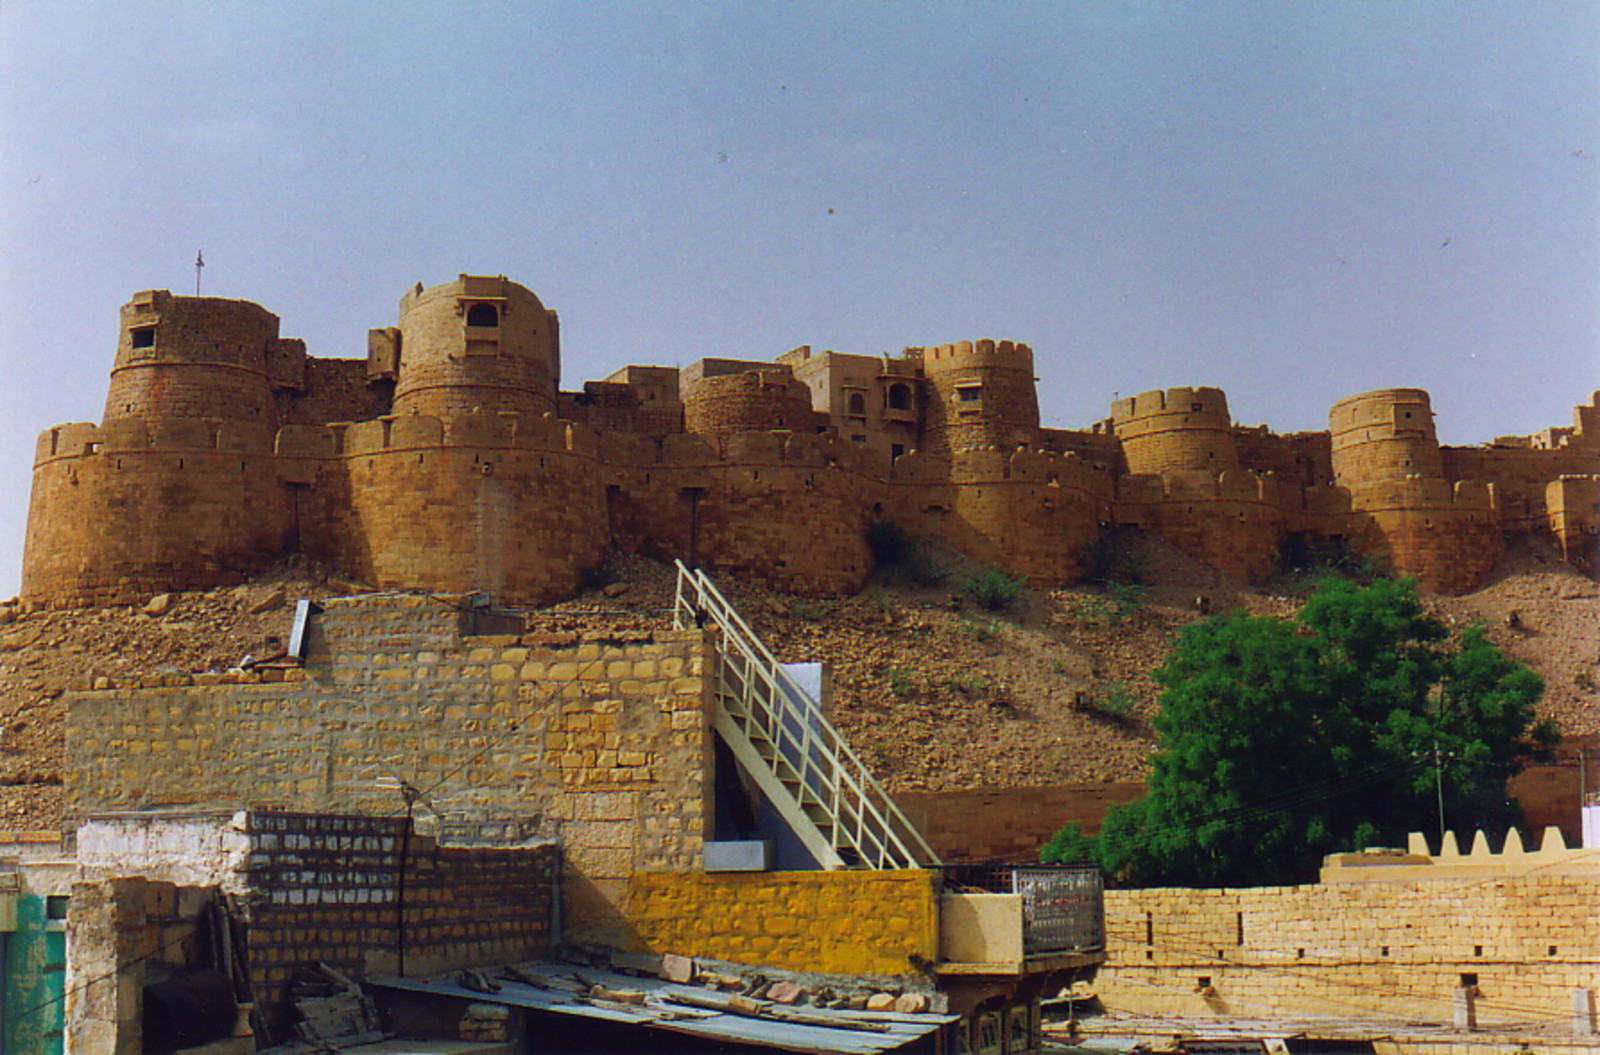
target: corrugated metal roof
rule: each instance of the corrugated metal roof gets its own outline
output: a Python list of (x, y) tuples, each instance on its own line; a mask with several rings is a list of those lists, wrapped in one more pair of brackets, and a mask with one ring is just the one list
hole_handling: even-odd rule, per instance
[(730, 1042), (759, 1045), (797, 1052), (863, 1055), (891, 1052), (956, 1020), (958, 1016), (943, 1014), (905, 1014), (854, 1012), (814, 1008), (792, 1009), (776, 1004), (765, 1005), (766, 1013), (776, 1016), (795, 1010), (810, 1019), (835, 1020), (837, 1027), (781, 1020), (777, 1017), (752, 1017), (674, 1002), (671, 997), (681, 994), (701, 1002), (727, 998), (710, 990), (593, 969), (553, 965), (543, 968), (524, 966), (520, 970), (529, 977), (576, 978), (585, 988), (594, 983), (608, 989), (643, 991), (646, 995), (644, 1005), (632, 1006), (612, 1002), (592, 1003), (581, 993), (498, 978), (499, 991), (487, 994), (449, 981), (431, 981), (382, 976), (368, 977), (365, 983), (382, 988), (427, 993), (640, 1026)]

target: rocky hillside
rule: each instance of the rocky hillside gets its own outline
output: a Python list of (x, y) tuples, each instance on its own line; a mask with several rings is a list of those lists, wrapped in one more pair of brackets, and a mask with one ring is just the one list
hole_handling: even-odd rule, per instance
[[(933, 558), (943, 575), (888, 576), (852, 598), (805, 600), (731, 583), (729, 595), (781, 659), (831, 664), (834, 719), (891, 789), (933, 790), (1138, 780), (1151, 744), (1148, 726), (1157, 691), (1149, 676), (1180, 629), (1207, 610), (1289, 614), (1307, 585), (1289, 578), (1263, 590), (1245, 588), (1154, 539), (1132, 539), (1121, 556), (1125, 568), (1146, 585), (1028, 591), (997, 615), (977, 606), (962, 587), (979, 570), (948, 554)], [(158, 597), (139, 608), (28, 612), (13, 602), (0, 606), (0, 828), (50, 828), (61, 823), (62, 694), (104, 676), (119, 682), (129, 674), (225, 669), (276, 650), (288, 635), (293, 599), (360, 592), (360, 585), (297, 562), (246, 586)], [(1600, 666), (1600, 588), (1546, 552), (1527, 544), (1510, 553), (1488, 586), (1464, 598), (1429, 598), (1438, 614), (1457, 623), (1483, 617), (1497, 642), (1546, 676), (1545, 710), (1570, 734), (1600, 732), (1595, 685)], [(671, 569), (639, 559), (609, 567), (610, 586), (529, 615), (533, 626), (560, 630), (599, 625), (662, 626), (669, 617), (673, 580)]]

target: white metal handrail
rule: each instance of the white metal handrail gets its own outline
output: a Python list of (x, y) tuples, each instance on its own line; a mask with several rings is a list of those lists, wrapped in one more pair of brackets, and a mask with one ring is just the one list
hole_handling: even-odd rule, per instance
[(674, 605), (674, 623), (679, 629), (709, 625), (720, 633), (717, 729), (825, 869), (855, 865), (883, 869), (933, 866), (938, 862), (930, 847), (821, 711), (820, 703), (798, 685), (705, 574), (677, 562), (678, 582)]

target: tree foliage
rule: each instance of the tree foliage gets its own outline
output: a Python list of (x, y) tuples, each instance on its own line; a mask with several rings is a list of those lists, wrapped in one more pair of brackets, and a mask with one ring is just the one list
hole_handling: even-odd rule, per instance
[(1454, 633), (1424, 611), (1409, 580), (1380, 580), (1367, 586), (1328, 579), (1292, 620), (1241, 614), (1194, 623), (1181, 637), (1156, 677), (1164, 688), (1147, 795), (1113, 810), (1093, 840), (1064, 829), (1041, 857), (1092, 856), (1115, 878), (1131, 885), (1249, 885), (1312, 880), (1323, 855), (1373, 845), (1403, 845), (1406, 832), (1437, 827), (1436, 789), (1442, 786), (1447, 824), (1456, 829), (1503, 829), (1521, 818), (1503, 789), (1527, 758), (1547, 753), (1557, 736), (1534, 715), (1543, 684), (1535, 674), (1494, 647), (1480, 625)]

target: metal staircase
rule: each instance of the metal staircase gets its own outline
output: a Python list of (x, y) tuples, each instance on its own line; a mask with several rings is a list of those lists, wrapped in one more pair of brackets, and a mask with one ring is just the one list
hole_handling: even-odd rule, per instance
[(690, 570), (679, 560), (673, 623), (680, 629), (706, 627), (717, 633), (717, 654), (715, 728), (741, 765), (824, 870), (854, 867), (885, 869), (930, 867), (939, 863), (928, 845), (821, 712), (820, 704), (792, 679), (702, 571)]

